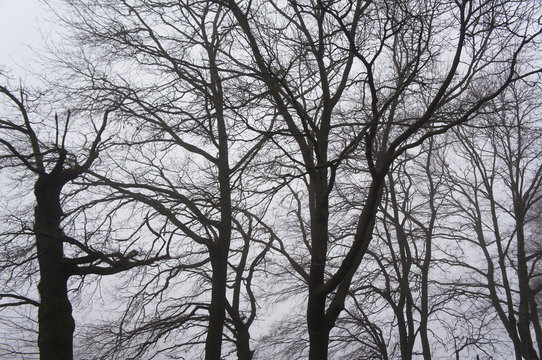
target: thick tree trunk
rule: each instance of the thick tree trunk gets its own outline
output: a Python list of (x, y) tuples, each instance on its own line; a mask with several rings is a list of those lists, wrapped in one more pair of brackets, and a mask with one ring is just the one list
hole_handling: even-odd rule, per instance
[(542, 328), (540, 322), (540, 317), (538, 313), (537, 304), (536, 300), (532, 293), (531, 294), (530, 302), (531, 310), (530, 314), (531, 316), (531, 321), (533, 325), (535, 332), (535, 337), (538, 350), (539, 357), (542, 357)]
[(429, 183), (429, 204), (431, 212), (430, 222), (425, 234), (425, 254), (423, 263), (421, 269), (421, 299), (420, 320), (419, 331), (421, 340), (423, 357), (424, 360), (431, 360), (431, 351), (428, 331), (429, 309), (429, 272), (432, 259), (432, 243), (434, 228), (437, 216), (437, 211), (435, 197), (438, 191), (433, 179), (431, 170), (431, 166), (433, 154), (433, 141), (432, 138), (429, 142), (429, 151), (425, 168)]
[(41, 175), (37, 181), (35, 187), (35, 194), (37, 202), (35, 209), (35, 222), (34, 227), (40, 272), (40, 282), (38, 286), (40, 297), (40, 304), (38, 313), (39, 329), (38, 343), (41, 360), (73, 360), (73, 335), (75, 324), (72, 315), (72, 308), (68, 297), (67, 284), (69, 275), (63, 267), (63, 256), (62, 231), (60, 227), (61, 210), (60, 203), (60, 191), (63, 184), (57, 177), (48, 175)]
[(228, 136), (223, 107), (223, 90), (221, 86), (221, 80), (217, 70), (215, 55), (213, 51), (209, 49), (208, 53), (211, 66), (211, 77), (213, 93), (213, 102), (216, 112), (219, 150), (218, 163), (218, 176), (220, 195), (219, 209), (220, 213), (219, 236), (216, 242), (210, 250), (212, 269), (212, 295), (210, 307), (210, 317), (205, 349), (205, 360), (221, 360), (222, 335), (224, 326), (226, 309), (226, 296), (229, 250), (231, 241), (232, 223), (232, 210), (230, 176), (229, 159)]
[(220, 235), (210, 252), (212, 268), (212, 284), (211, 299), (209, 315), (210, 316), (205, 348), (205, 360), (221, 360), (221, 355), (222, 335), (225, 321), (226, 303), (226, 296), (228, 265), (228, 258), (231, 239), (231, 223), (232, 219), (231, 206), (231, 197), (229, 183), (229, 172), (226, 161), (225, 165), (226, 169), (219, 169), (219, 174), (221, 194), (220, 210), (221, 212)]
[(325, 267), (327, 254), (328, 238), (328, 225), (329, 211), (327, 191), (327, 172), (324, 168), (316, 171), (311, 177), (310, 191), (311, 217), (311, 261), (308, 287), (309, 292), (307, 308), (307, 323), (310, 343), (309, 356), (309, 360), (325, 360), (328, 356), (328, 346), (330, 329), (326, 321), (326, 294), (321, 292), (325, 279)]
[[(518, 322), (518, 330), (522, 345), (522, 357), (527, 360), (538, 360), (539, 358), (533, 344), (530, 325), (530, 305), (531, 291), (529, 283), (529, 274), (527, 266), (525, 247), (525, 239), (523, 226), (519, 225), (517, 228), (517, 233), (518, 271), (520, 298)], [(519, 210), (516, 210), (517, 222), (519, 224), (524, 224), (525, 220)]]
[(309, 296), (307, 314), (307, 321), (310, 345), (309, 352), (309, 360), (327, 360), (328, 356), (329, 330), (326, 324), (325, 313), (325, 296), (322, 297), (318, 296)]
[(209, 315), (210, 316), (206, 341), (205, 350), (205, 360), (221, 360), (221, 350), (223, 326), (225, 321), (226, 289), (227, 259), (227, 255), (218, 250), (211, 254), (212, 258), (212, 291)]
[[(67, 283), (68, 277), (64, 272), (61, 265), (62, 255), (61, 245), (53, 244), (55, 238), (51, 239), (47, 233), (37, 236), (38, 240), (38, 248), (41, 280), (38, 286), (41, 301), (38, 312), (39, 330), (38, 343), (41, 360), (69, 360), (73, 359), (73, 333), (75, 328), (75, 324), (72, 315), (72, 308), (68, 297), (67, 288)], [(35, 230), (40, 231), (44, 229), (40, 226), (35, 226)]]
[(247, 325), (240, 325), (235, 327), (237, 332), (236, 337), (236, 346), (237, 350), (238, 360), (252, 360), (254, 351), (250, 350), (250, 336)]
[(410, 339), (406, 323), (403, 317), (404, 315), (404, 308), (398, 308), (396, 316), (397, 316), (398, 323), (397, 326), (399, 331), (400, 337), (400, 342), (401, 360), (412, 360), (412, 350), (410, 346)]

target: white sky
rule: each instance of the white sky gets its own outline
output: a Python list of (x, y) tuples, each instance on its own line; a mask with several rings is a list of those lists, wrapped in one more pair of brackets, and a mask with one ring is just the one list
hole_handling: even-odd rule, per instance
[(12, 75), (19, 77), (26, 73), (25, 69), (28, 69), (34, 63), (35, 55), (30, 47), (37, 50), (42, 47), (43, 43), (41, 32), (47, 33), (46, 29), (50, 28), (51, 24), (44, 22), (45, 18), (50, 14), (39, 0), (0, 0), (0, 66), (10, 68)]

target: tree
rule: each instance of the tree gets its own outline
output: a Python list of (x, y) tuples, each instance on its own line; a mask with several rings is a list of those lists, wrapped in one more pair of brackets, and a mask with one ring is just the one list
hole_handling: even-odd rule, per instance
[[(415, 156), (407, 155), (397, 163), (389, 174), (375, 228), (376, 242), (367, 250), (368, 256), (367, 262), (373, 262), (374, 266), (368, 266), (354, 280), (351, 294), (353, 302), (345, 320), (349, 323), (358, 319), (358, 325), (362, 331), (372, 332), (376, 324), (380, 324), (380, 333), (397, 333), (389, 338), (390, 343), (382, 341), (379, 347), (382, 358), (395, 357), (394, 352), (399, 351), (401, 359), (411, 359), (415, 351), (415, 344), (421, 341), (422, 353), (425, 359), (431, 359), (431, 351), (428, 326), (430, 317), (446, 305), (450, 298), (429, 280), (437, 276), (430, 272), (435, 266), (433, 243), (441, 231), (440, 219), (443, 215), (443, 199), (447, 194), (442, 188), (442, 176), (438, 170), (435, 159), (440, 157), (444, 146), (435, 144), (436, 139), (430, 139)], [(393, 320), (388, 320), (387, 312), (393, 315)], [(375, 306), (366, 306), (373, 302)], [(375, 308), (374, 312), (370, 311), (371, 307)], [(355, 315), (350, 319), (350, 314)]]
[[(128, 270), (134, 267), (149, 264), (162, 257), (153, 257), (149, 253), (145, 259), (138, 259), (132, 253), (110, 252), (93, 246), (91, 238), (85, 237), (79, 240), (64, 232), (63, 193), (64, 188), (89, 170), (98, 157), (99, 150), (104, 148), (103, 136), (111, 114), (119, 104), (112, 102), (106, 107), (99, 122), (91, 118), (90, 128), (78, 128), (79, 134), (71, 135), (70, 130), (73, 120), (72, 114), (68, 111), (63, 121), (56, 113), (53, 120), (40, 114), (37, 102), (41, 97), (34, 97), (22, 87), (12, 90), (0, 84), (4, 114), (0, 122), (1, 139), (0, 167), (5, 170), (21, 172), (16, 178), (30, 186), (27, 181), (34, 179), (33, 190), (35, 201), (32, 229), (23, 229), (3, 238), (9, 248), (13, 248), (12, 243), (22, 237), (24, 251), (4, 265), (8, 268), (22, 266), (18, 262), (37, 261), (39, 268), (39, 302), (16, 293), (1, 296), (17, 302), (2, 303), (2, 307), (20, 304), (30, 304), (38, 307), (38, 318), (39, 330), (38, 343), (41, 359), (73, 359), (73, 335), (75, 324), (72, 315), (72, 308), (68, 295), (68, 280), (71, 276), (106, 275)], [(35, 241), (31, 244), (25, 244), (30, 230)], [(82, 135), (82, 142), (78, 143), (77, 135)]]
[[(180, 343), (179, 347), (190, 347), (205, 341), (205, 359), (220, 359), (226, 324), (230, 328), (240, 358), (251, 359), (249, 327), (255, 318), (256, 305), (251, 286), (252, 278), (268, 249), (264, 235), (250, 210), (261, 201), (249, 180), (245, 179), (251, 162), (268, 138), (252, 129), (251, 124), (259, 122), (253, 116), (256, 111), (250, 108), (262, 95), (255, 93), (245, 98), (236, 89), (250, 86), (243, 73), (227, 67), (231, 55), (225, 54), (232, 41), (229, 17), (223, 6), (207, 1), (200, 2), (182, 1), (176, 3), (148, 1), (131, 2), (127, 1), (115, 2), (89, 1), (72, 5), (73, 14), (66, 15), (66, 20), (82, 40), (77, 44), (86, 51), (103, 56), (98, 59), (85, 59), (85, 65), (74, 70), (94, 90), (104, 89), (124, 99), (117, 111), (125, 130), (118, 134), (111, 156), (103, 162), (104, 169), (92, 172), (96, 179), (93, 185), (106, 185), (118, 196), (127, 196), (151, 211), (161, 230), (172, 238), (177, 250), (172, 256), (186, 261), (169, 269), (170, 276), (178, 278), (147, 286), (164, 290), (186, 272), (198, 275), (204, 285), (191, 296), (183, 296), (183, 304), (176, 307), (161, 299), (164, 291), (154, 290), (159, 308), (176, 309), (180, 311), (154, 311), (156, 318), (139, 324), (142, 336), (149, 336), (146, 341), (137, 343), (137, 329), (127, 332), (120, 329), (119, 334), (130, 334), (130, 341), (136, 344), (137, 357), (182, 323), (184, 328), (205, 328), (190, 337), (190, 341)], [(89, 74), (86, 68), (103, 68), (101, 75)], [(121, 171), (108, 171), (111, 163), (119, 164)], [(127, 351), (126, 345), (112, 350)], [(265, 211), (260, 209), (254, 210), (255, 215)], [(138, 78), (132, 75), (137, 68)], [(205, 298), (210, 291), (210, 302)]]
[(465, 269), (474, 280), (463, 285), (489, 303), (500, 320), (514, 347), (516, 359), (539, 359), (542, 353), (540, 345), (542, 340), (537, 302), (532, 284), (539, 275), (537, 268), (537, 255), (528, 256), (529, 242), (529, 226), (537, 217), (530, 215), (540, 202), (540, 194), (542, 167), (540, 161), (540, 118), (537, 96), (540, 90), (536, 84), (516, 84), (492, 102), (484, 113), (485, 125), (482, 129), (461, 128), (456, 132), (461, 146), (457, 153), (466, 163), (450, 173), (450, 185), (453, 190), (452, 202), (457, 210), (459, 229), (454, 235), (472, 246), (472, 251), (476, 251), (484, 265), (474, 264), (467, 258), (457, 264)]
[(456, 355), (468, 356), (494, 353), (498, 347), (498, 338), (494, 333), (495, 323), (491, 312), (476, 311), (481, 300), (471, 296), (468, 289), (445, 281), (449, 271), (458, 277), (464, 276), (449, 264), (459, 249), (449, 255), (443, 250), (449, 247), (449, 234), (455, 231), (452, 220), (457, 213), (448, 205), (452, 191), (448, 186), (448, 159), (454, 159), (454, 148), (453, 137), (447, 135), (430, 139), (415, 152), (406, 154), (396, 162), (388, 177), (375, 227), (375, 240), (369, 247), (364, 265), (355, 276), (345, 307), (345, 312), (338, 320), (338, 329), (332, 333), (332, 346), (343, 354), (346, 347), (351, 357), (367, 352), (366, 358), (395, 359), (430, 358), (450, 358)]
[[(540, 30), (510, 14), (530, 14), (532, 4), (505, 2), (354, 2), (239, 2), (230, 0), (224, 2), (236, 20), (247, 53), (234, 59), (245, 69), (250, 69), (268, 92), (270, 104), (280, 116), (273, 134), (283, 171), (291, 179), (299, 179), (308, 200), (303, 205), (306, 218), (298, 234), (311, 234), (306, 249), (311, 261), (308, 270), (298, 263), (293, 267), (307, 283), (307, 323), (310, 343), (309, 358), (313, 360), (328, 358), (329, 335), (343, 309), (350, 285), (370, 243), (386, 177), (394, 161), (407, 150), (416, 148), (427, 139), (468, 121), (486, 103), (497, 96), (512, 83), (537, 71), (533, 68), (521, 73), (517, 65), (528, 45), (539, 36)], [(345, 235), (333, 221), (342, 217), (332, 213), (333, 193), (338, 191), (343, 172), (355, 167), (367, 186), (357, 208), (348, 210), (358, 212), (355, 231)], [(344, 239), (341, 253), (334, 252), (333, 239)]]

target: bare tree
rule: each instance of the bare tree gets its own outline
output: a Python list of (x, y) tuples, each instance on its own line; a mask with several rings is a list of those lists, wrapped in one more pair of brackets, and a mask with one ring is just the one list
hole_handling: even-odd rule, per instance
[[(121, 252), (107, 252), (105, 248), (95, 247), (90, 236), (77, 239), (64, 232), (63, 193), (64, 188), (89, 170), (98, 157), (99, 150), (104, 147), (103, 136), (111, 114), (118, 107), (118, 102), (111, 102), (102, 113), (100, 121), (90, 117), (89, 128), (78, 128), (79, 134), (69, 130), (73, 127), (74, 117), (68, 110), (64, 119), (55, 114), (52, 118), (40, 113), (38, 103), (39, 97), (35, 97), (22, 87), (11, 89), (6, 85), (0, 85), (0, 94), (2, 98), (3, 115), (0, 121), (1, 143), (0, 164), (3, 171), (18, 172), (14, 177), (33, 190), (35, 198), (32, 228), (24, 228), (3, 236), (10, 250), (18, 246), (24, 251), (3, 258), (3, 267), (17, 269), (36, 259), (39, 267), (39, 301), (14, 293), (3, 294), (2, 298), (12, 300), (0, 305), (4, 307), (22, 304), (30, 304), (38, 307), (39, 341), (40, 359), (73, 359), (73, 335), (75, 324), (72, 315), (72, 308), (68, 295), (68, 280), (71, 276), (100, 275), (112, 274), (150, 263), (157, 259), (149, 254), (143, 259)], [(84, 139), (78, 143), (79, 135)], [(24, 243), (32, 239), (33, 243)]]
[[(263, 95), (257, 92), (249, 95), (238, 92), (239, 88), (250, 89), (252, 79), (246, 79), (241, 70), (229, 66), (232, 54), (228, 53), (233, 41), (229, 14), (222, 6), (209, 1), (198, 2), (182, 1), (176, 3), (148, 1), (111, 3), (99, 1), (75, 3), (67, 20), (79, 38), (78, 44), (88, 52), (103, 55), (98, 59), (86, 59), (85, 66), (103, 68), (113, 66), (98, 77), (88, 74), (84, 66), (74, 69), (94, 90), (104, 88), (126, 100), (117, 109), (125, 130), (119, 133), (110, 158), (103, 162), (104, 169), (93, 173), (97, 180), (93, 183), (111, 187), (116, 195), (129, 197), (151, 211), (162, 224), (158, 226), (172, 238), (176, 248), (174, 257), (187, 259), (183, 263), (168, 269), (167, 281), (148, 283), (158, 304), (157, 309), (165, 308), (173, 311), (154, 311), (155, 318), (141, 319), (139, 326), (146, 342), (138, 342), (137, 329), (129, 332), (119, 329), (119, 335), (130, 334), (130, 342), (137, 345), (136, 355), (140, 356), (160, 339), (178, 328), (193, 332), (188, 341), (181, 341), (177, 347), (195, 347), (205, 341), (205, 359), (221, 359), (223, 339), (230, 340), (235, 344), (239, 358), (251, 359), (249, 327), (256, 317), (256, 301), (252, 288), (252, 279), (267, 250), (269, 237), (254, 218), (256, 214), (265, 212), (253, 182), (246, 178), (248, 166), (268, 138), (251, 128), (262, 126), (254, 116), (259, 113), (272, 123), (272, 115), (257, 109), (257, 103)], [(200, 287), (176, 307), (162, 299), (165, 289), (177, 282), (183, 282), (185, 274), (197, 274)], [(119, 164), (121, 170), (114, 172), (107, 170), (111, 163)], [(117, 341), (114, 350), (126, 351), (128, 347)], [(146, 289), (140, 296), (149, 296)], [(271, 126), (263, 122), (264, 130)]]
[[(479, 108), (497, 96), (513, 82), (539, 70), (534, 68), (521, 73), (517, 66), (528, 46), (539, 35), (540, 29), (532, 29), (529, 17), (535, 4), (504, 2), (367, 2), (363, 1), (325, 2), (247, 2), (223, 1), (236, 19), (246, 53), (234, 59), (253, 72), (269, 93), (270, 102), (281, 117), (273, 134), (285, 173), (292, 179), (303, 179), (297, 189), (304, 185), (307, 200), (303, 203), (305, 220), (299, 234), (308, 234), (306, 253), (311, 258), (308, 268), (298, 263), (293, 267), (307, 283), (307, 323), (310, 342), (309, 359), (324, 359), (328, 357), (329, 334), (343, 309), (350, 285), (370, 243), (386, 177), (395, 159), (409, 149), (414, 149), (427, 139), (471, 119)], [(358, 212), (356, 229), (351, 236), (338, 232), (331, 202), (347, 164), (356, 169), (368, 186), (354, 211)], [(332, 238), (343, 239), (340, 253), (335, 253)]]
[(536, 85), (517, 84), (504, 93), (489, 106), (484, 116), (487, 125), (483, 130), (464, 128), (456, 132), (462, 147), (458, 152), (466, 165), (456, 167), (451, 174), (450, 182), (454, 189), (452, 198), (459, 217), (457, 221), (459, 230), (454, 235), (470, 246), (472, 252), (476, 251), (484, 265), (472, 263), (472, 254), (457, 264), (468, 270), (474, 280), (463, 285), (491, 305), (514, 346), (516, 359), (539, 359), (541, 355), (541, 335), (537, 301), (535, 295), (536, 291), (532, 286), (534, 279), (540, 275), (537, 269), (537, 255), (528, 255), (529, 243), (529, 225), (535, 218), (532, 211), (540, 201), (540, 192), (542, 168), (540, 161), (540, 114), (537, 96), (540, 90)]
[(368, 350), (372, 357), (385, 359), (392, 358), (410, 359), (420, 357), (427, 359), (452, 356), (451, 350), (460, 337), (469, 341), (462, 344), (462, 351), (479, 349), (491, 353), (491, 338), (488, 330), (488, 320), (473, 315), (473, 311), (464, 305), (470, 302), (459, 287), (442, 282), (450, 266), (441, 248), (446, 247), (447, 237), (451, 230), (447, 223), (450, 216), (448, 202), (450, 190), (447, 186), (446, 155), (452, 153), (448, 135), (442, 139), (431, 138), (414, 154), (407, 154), (397, 160), (388, 176), (375, 226), (375, 240), (369, 247), (364, 265), (354, 279), (345, 307), (345, 313), (338, 319), (338, 329), (332, 332), (330, 350), (340, 356), (347, 348), (351, 357)]
[[(436, 170), (434, 158), (440, 156), (432, 138), (427, 147), (412, 159), (409, 155), (397, 163), (389, 174), (375, 230), (375, 244), (369, 247), (367, 261), (373, 261), (376, 266), (367, 268), (373, 269), (374, 276), (362, 272), (354, 282), (350, 296), (357, 297), (352, 313), (363, 313), (362, 304), (366, 304), (371, 297), (381, 297), (380, 306), (376, 306), (377, 312), (367, 314), (373, 320), (364, 324), (370, 329), (374, 324), (383, 323), (387, 317), (386, 310), (394, 317), (388, 322), (393, 328), (384, 327), (386, 333), (398, 333), (388, 338), (393, 342), (386, 345), (392, 357), (394, 352), (399, 350), (401, 359), (412, 359), (418, 337), (421, 342), (423, 358), (431, 358), (431, 353), (428, 324), (430, 316), (446, 305), (446, 296), (433, 286), (429, 287), (429, 279), (434, 277), (430, 272), (430, 268), (434, 268), (433, 243), (441, 230), (438, 224), (444, 216), (442, 203), (447, 194), (442, 189), (442, 177)], [(396, 339), (399, 345), (393, 344)]]

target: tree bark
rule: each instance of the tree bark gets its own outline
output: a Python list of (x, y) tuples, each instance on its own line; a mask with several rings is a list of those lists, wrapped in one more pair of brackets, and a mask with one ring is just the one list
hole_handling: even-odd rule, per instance
[(538, 360), (539, 358), (537, 353), (534, 348), (531, 334), (530, 321), (530, 305), (531, 291), (529, 283), (529, 273), (527, 268), (527, 264), (525, 248), (525, 238), (523, 226), (521, 225), (525, 223), (523, 214), (521, 214), (521, 210), (517, 209), (520, 206), (516, 206), (515, 212), (516, 212), (518, 226), (517, 227), (517, 241), (518, 272), (520, 296), (518, 323), (518, 329), (522, 347), (522, 357), (527, 360)]
[(254, 351), (250, 350), (250, 336), (247, 325), (237, 325), (236, 328), (237, 333), (236, 340), (236, 346), (237, 350), (238, 360), (252, 360)]
[(207, 48), (209, 58), (212, 96), (211, 100), (216, 112), (218, 140), (218, 176), (220, 199), (219, 203), (220, 219), (218, 238), (210, 250), (212, 269), (212, 295), (210, 307), (210, 317), (205, 349), (205, 360), (221, 360), (222, 335), (225, 321), (228, 260), (232, 229), (232, 209), (230, 175), (229, 158), (229, 151), (227, 127), (224, 111), (223, 97), (224, 93), (216, 61), (216, 54), (213, 49)]
[(63, 233), (60, 227), (61, 212), (60, 197), (60, 191), (64, 183), (59, 177), (54, 175), (40, 175), (35, 185), (35, 194), (37, 202), (35, 209), (35, 222), (34, 227), (40, 272), (40, 281), (38, 288), (41, 299), (38, 312), (39, 326), (38, 344), (41, 360), (73, 360), (73, 335), (75, 324), (72, 314), (72, 308), (68, 297), (67, 284), (69, 275), (63, 265), (63, 248), (62, 239)]
[(323, 168), (315, 171), (311, 176), (310, 192), (311, 212), (311, 237), (312, 241), (311, 256), (311, 261), (308, 287), (309, 292), (307, 308), (307, 323), (310, 341), (309, 360), (322, 360), (327, 359), (328, 353), (328, 345), (330, 328), (326, 322), (326, 295), (322, 290), (324, 281), (328, 239), (328, 215), (327, 178), (327, 170)]
[(212, 283), (211, 300), (209, 314), (210, 315), (205, 347), (205, 360), (221, 360), (221, 351), (223, 327), (225, 319), (226, 289), (227, 257), (217, 246), (211, 253), (212, 272)]

